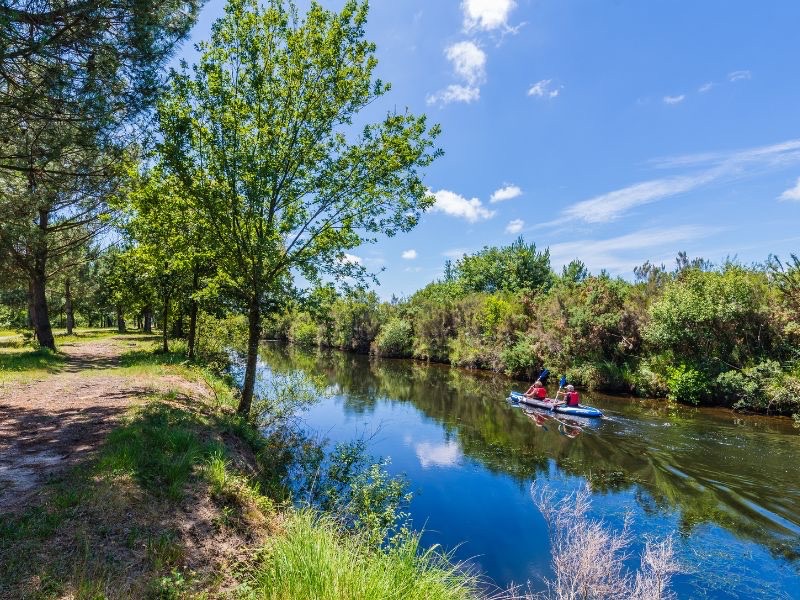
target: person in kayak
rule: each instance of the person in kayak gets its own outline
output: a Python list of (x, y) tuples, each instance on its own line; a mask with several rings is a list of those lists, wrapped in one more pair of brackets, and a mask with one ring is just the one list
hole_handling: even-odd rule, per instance
[(547, 393), (541, 381), (537, 379), (524, 394), (525, 397), (538, 399), (543, 400), (547, 399), (545, 398)]
[(566, 391), (564, 403), (567, 406), (571, 407), (575, 407), (579, 405), (580, 401), (579, 394), (575, 391), (574, 386), (570, 384), (566, 386)]

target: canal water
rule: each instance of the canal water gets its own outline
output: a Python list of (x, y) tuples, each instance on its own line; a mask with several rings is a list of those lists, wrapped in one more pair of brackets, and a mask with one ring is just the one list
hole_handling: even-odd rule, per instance
[(538, 592), (544, 588), (544, 578), (552, 576), (546, 524), (531, 498), (531, 485), (546, 485), (564, 495), (589, 481), (593, 490), (591, 514), (618, 529), (628, 515), (634, 536), (632, 567), (646, 540), (673, 535), (684, 572), (673, 579), (673, 589), (680, 598), (800, 598), (800, 433), (788, 419), (741, 416), (728, 411), (687, 408), (656, 401), (583, 394), (582, 402), (602, 409), (606, 415), (600, 421), (555, 419), (547, 413), (527, 410), (506, 401), (510, 389), (525, 390), (528, 384), (502, 376), (404, 360), (380, 360), (339, 352), (310, 352), (270, 343), (262, 348), (262, 369), (284, 372), (296, 370), (323, 377), (332, 393), (303, 414), (303, 426), (335, 442), (367, 438), (371, 455), (391, 458), (390, 472), (407, 476), (413, 496), (410, 508), (414, 526), (424, 530), (424, 544), (438, 544), (478, 570), (498, 586), (520, 585)]

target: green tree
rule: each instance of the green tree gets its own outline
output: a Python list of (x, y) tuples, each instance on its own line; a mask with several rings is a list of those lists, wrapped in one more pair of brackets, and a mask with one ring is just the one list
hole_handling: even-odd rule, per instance
[(47, 300), (48, 262), (60, 259), (101, 229), (100, 217), (106, 212), (108, 199), (124, 170), (119, 167), (127, 147), (141, 132), (143, 119), (160, 91), (160, 69), (194, 23), (200, 3), (194, 0), (167, 0), (163, 2), (144, 2), (137, 0), (7, 0), (0, 3), (0, 186), (0, 255), (29, 281), (32, 321), (40, 345), (55, 349)]
[(263, 9), (253, 0), (233, 0), (227, 5), (225, 15), (214, 25), (211, 41), (200, 45), (201, 57), (192, 73), (175, 74), (172, 90), (159, 108), (163, 143), (159, 146), (164, 162), (182, 183), (185, 193), (213, 232), (218, 279), (248, 315), (249, 331), (246, 370), (239, 412), (249, 416), (253, 396), (262, 313), (268, 311), (293, 269), (315, 282), (323, 272), (336, 276), (364, 276), (364, 268), (346, 257), (345, 250), (373, 240), (378, 233), (390, 235), (413, 228), (420, 213), (433, 203), (419, 172), (439, 154), (432, 144), (439, 128), (427, 126), (425, 117), (394, 113), (357, 131), (352, 122), (358, 113), (388, 91), (390, 86), (372, 77), (376, 66), (375, 46), (364, 38), (368, 4), (351, 0), (336, 14), (314, 2), (303, 18), (293, 4), (272, 0)]
[(549, 250), (537, 252), (535, 243), (527, 244), (521, 236), (508, 247), (486, 247), (472, 255), (465, 255), (452, 266), (450, 276), (458, 281), (466, 292), (490, 292), (503, 291), (518, 292), (526, 290), (534, 291), (549, 287), (553, 278), (550, 263)]

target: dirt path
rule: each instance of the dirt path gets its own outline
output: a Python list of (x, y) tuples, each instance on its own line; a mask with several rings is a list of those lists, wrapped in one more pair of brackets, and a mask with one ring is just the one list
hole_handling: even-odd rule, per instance
[(68, 356), (63, 368), (60, 372), (29, 383), (13, 383), (0, 387), (0, 513), (28, 501), (43, 483), (64, 469), (84, 460), (97, 448), (122, 415), (130, 406), (166, 384), (177, 383), (168, 379), (158, 382), (146, 379), (137, 379), (117, 373), (122, 353), (127, 349), (125, 338), (107, 338), (93, 341), (65, 344), (59, 349)]

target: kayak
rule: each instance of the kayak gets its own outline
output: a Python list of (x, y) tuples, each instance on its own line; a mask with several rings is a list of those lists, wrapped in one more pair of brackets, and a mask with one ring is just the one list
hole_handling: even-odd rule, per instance
[(528, 405), (553, 411), (557, 413), (585, 417), (602, 417), (603, 413), (597, 408), (580, 404), (576, 406), (557, 405), (554, 400), (548, 398), (544, 400), (530, 398), (519, 392), (512, 391), (509, 399)]

